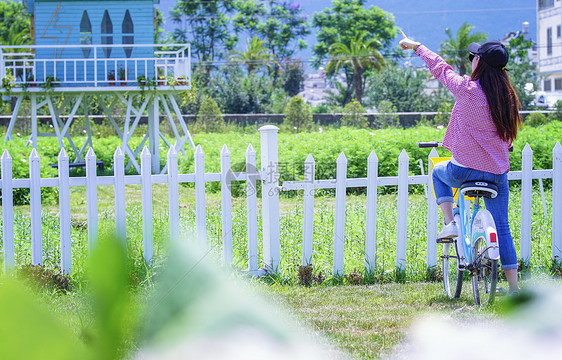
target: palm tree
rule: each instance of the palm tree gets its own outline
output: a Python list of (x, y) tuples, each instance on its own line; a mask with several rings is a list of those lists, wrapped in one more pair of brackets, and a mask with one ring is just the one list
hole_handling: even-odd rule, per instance
[(487, 34), (480, 32), (471, 33), (474, 27), (465, 21), (459, 29), (455, 37), (452, 35), (451, 30), (447, 27), (446, 32), (448, 39), (441, 44), (441, 52), (444, 58), (449, 64), (457, 69), (460, 75), (464, 75), (467, 73), (467, 69), (471, 69), (470, 62), (468, 58), (468, 52), (467, 48), (470, 43), (474, 42), (479, 43), (484, 42), (487, 38)]
[(355, 35), (349, 45), (342, 43), (334, 43), (329, 47), (330, 59), (327, 65), (326, 70), (328, 75), (336, 74), (343, 68), (353, 73), (353, 85), (355, 93), (355, 98), (359, 103), (361, 101), (365, 86), (364, 79), (366, 72), (370, 69), (380, 70), (384, 64), (384, 59), (378, 49), (382, 44), (374, 38), (366, 40), (367, 32), (355, 33)]
[[(29, 44), (33, 41), (30, 36), (26, 31), (21, 29), (16, 24), (12, 24), (9, 29), (9, 31), (6, 36), (6, 38), (1, 38), (0, 41), (3, 45), (25, 45)], [(20, 52), (29, 51), (28, 49), (11, 49), (11, 52)]]
[(343, 108), (345, 105), (351, 101), (352, 93), (348, 92), (346, 88), (343, 84), (336, 80), (334, 83), (335, 89), (333, 90), (326, 90), (324, 91), (326, 103), (329, 105), (336, 106)]
[(270, 66), (269, 62), (271, 58), (271, 54), (268, 48), (264, 46), (265, 41), (261, 40), (254, 36), (251, 40), (247, 38), (246, 51), (233, 51), (230, 57), (231, 61), (237, 62), (242, 64), (247, 67), (248, 73), (250, 73), (256, 69), (263, 65)]

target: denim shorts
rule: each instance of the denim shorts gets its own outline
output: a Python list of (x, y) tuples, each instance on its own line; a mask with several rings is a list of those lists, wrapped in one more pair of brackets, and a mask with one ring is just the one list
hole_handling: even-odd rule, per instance
[(452, 188), (459, 188), (465, 181), (483, 181), (493, 183), (498, 187), (498, 195), (492, 199), (484, 199), (486, 207), (493, 216), (497, 231), (502, 269), (509, 270), (518, 268), (517, 255), (510, 230), (508, 218), (509, 198), (509, 185), (507, 177), (507, 172), (499, 175), (468, 168), (456, 165), (448, 161), (437, 163), (433, 169), (432, 175), (434, 191), (438, 204), (449, 201), (454, 203), (454, 198)]

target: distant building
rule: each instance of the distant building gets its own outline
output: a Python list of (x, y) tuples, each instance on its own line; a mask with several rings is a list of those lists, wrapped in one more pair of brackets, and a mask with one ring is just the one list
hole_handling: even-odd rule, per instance
[(505, 46), (509, 45), (510, 40), (517, 38), (523, 35), (525, 41), (532, 40), (532, 46), (529, 52), (529, 56), (532, 61), (536, 63), (538, 55), (538, 50), (536, 41), (530, 38), (529, 31), (530, 23), (526, 21), (522, 25), (522, 30), (515, 31), (511, 31), (505, 34), (500, 40)]
[[(305, 79), (303, 89), (299, 94), (303, 99), (313, 107), (326, 103), (327, 92), (331, 91), (336, 92), (337, 90), (333, 84), (328, 79), (325, 75), (323, 67), (321, 67), (317, 73), (308, 74)], [(345, 78), (341, 75), (337, 75), (336, 80), (345, 85)]]
[(540, 90), (545, 93), (541, 94), (546, 98), (546, 103), (550, 106), (554, 105), (557, 100), (562, 100), (562, 4), (561, 0), (537, 0), (537, 17), (538, 71), (541, 78)]

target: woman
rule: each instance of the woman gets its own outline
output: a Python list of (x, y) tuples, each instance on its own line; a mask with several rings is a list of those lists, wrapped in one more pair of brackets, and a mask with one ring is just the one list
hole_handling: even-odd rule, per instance
[(450, 238), (458, 236), (457, 226), (454, 221), (452, 187), (459, 188), (463, 182), (480, 180), (495, 183), (498, 187), (498, 196), (493, 199), (485, 199), (486, 208), (491, 212), (497, 227), (501, 263), (509, 284), (509, 293), (518, 292), (517, 255), (509, 227), (508, 216), (509, 185), (507, 178), (509, 167), (509, 149), (516, 137), (521, 121), (519, 114), (519, 100), (511, 84), (505, 67), (509, 58), (508, 52), (500, 41), (490, 41), (480, 45), (472, 42), (468, 47), (469, 57), (472, 63), (472, 76), (460, 76), (438, 55), (419, 43), (410, 39), (402, 32), (403, 39), (399, 42), (403, 50), (412, 49), (428, 66), (434, 77), (450, 90), (455, 97), (455, 103), (442, 145), (453, 153), (450, 161), (438, 163), (433, 169), (433, 183), (437, 201), (444, 215), (444, 225), (437, 238)]

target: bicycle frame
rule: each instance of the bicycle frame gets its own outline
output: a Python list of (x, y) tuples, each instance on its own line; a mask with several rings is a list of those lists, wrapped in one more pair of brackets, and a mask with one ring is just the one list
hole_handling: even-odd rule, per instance
[[(461, 232), (458, 237), (457, 246), (460, 241), (462, 248), (462, 254), (464, 255), (464, 259), (459, 259), (459, 265), (463, 265), (466, 266), (473, 263), (474, 261), (473, 249), (471, 241), (470, 230), (467, 226), (467, 215), (466, 202), (463, 194), (459, 191), (458, 195), (458, 199), (457, 203), (459, 212), (460, 224)], [(472, 218), (475, 216), (476, 212), (473, 212)], [(479, 205), (474, 207), (476, 211), (477, 206), (479, 209)]]
[[(489, 258), (494, 259), (499, 259), (499, 248), (497, 242), (497, 236), (495, 228), (483, 228), (473, 232), (474, 228), (474, 222), (481, 209), (478, 197), (473, 200), (473, 208), (472, 215), (470, 218), (470, 224), (468, 224), (468, 213), (466, 207), (466, 203), (464, 195), (459, 190), (457, 203), (460, 221), (460, 227), (461, 231), (458, 238), (457, 245), (460, 241), (462, 248), (462, 254), (465, 259), (461, 258), (457, 247), (457, 254), (459, 254), (459, 265), (468, 268), (476, 262), (478, 254), (474, 254), (474, 245), (479, 238), (485, 238)], [(488, 239), (491, 239), (491, 233), (494, 232), (492, 243), (488, 243)], [(482, 216), (486, 216), (486, 214), (482, 214)]]
[[(447, 238), (437, 239), (438, 243), (444, 243), (442, 259), (443, 263), (443, 282), (446, 294), (451, 298), (459, 298), (462, 292), (463, 272), (467, 271), (471, 274), (474, 300), (477, 305), (481, 305), (483, 300), (492, 303), (496, 293), (498, 276), (499, 248), (496, 226), (492, 215), (489, 210), (480, 208), (480, 198), (493, 194), (485, 182), (479, 183), (477, 181), (473, 184), (477, 187), (466, 187), (467, 198), (460, 189), (453, 188), (453, 197), (456, 201), (457, 206), (454, 210), (454, 218), (459, 230), (456, 240)], [(433, 167), (437, 163), (451, 159), (444, 157), (431, 157), (429, 176), (432, 177)], [(438, 142), (422, 142), (417, 145), (423, 147), (436, 147), (442, 145)], [(472, 214), (470, 215), (470, 199), (472, 204)]]

